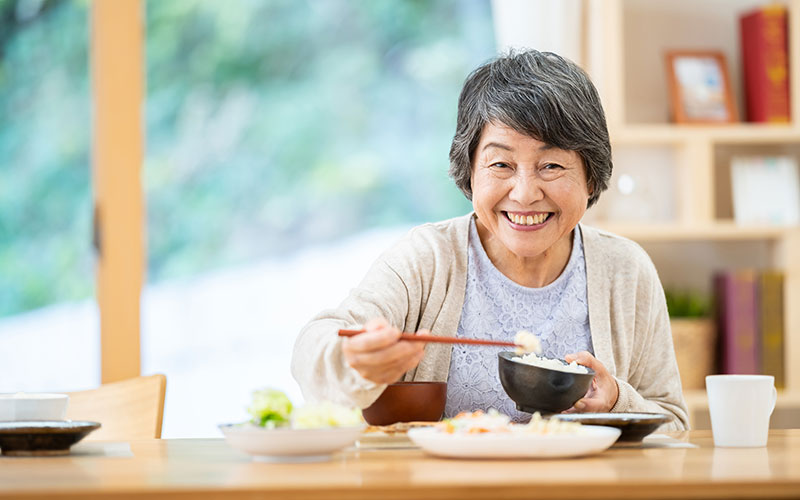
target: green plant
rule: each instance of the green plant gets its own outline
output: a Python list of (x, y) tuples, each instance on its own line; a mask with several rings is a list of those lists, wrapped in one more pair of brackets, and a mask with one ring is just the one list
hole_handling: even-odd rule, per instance
[(685, 290), (665, 289), (665, 294), (669, 315), (671, 318), (695, 318), (708, 317), (711, 313), (711, 300), (709, 295), (697, 291), (689, 290)]

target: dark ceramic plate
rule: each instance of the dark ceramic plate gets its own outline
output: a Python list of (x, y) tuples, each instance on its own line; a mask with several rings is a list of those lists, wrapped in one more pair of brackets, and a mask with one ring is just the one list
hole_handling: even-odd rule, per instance
[(584, 374), (555, 370), (532, 365), (512, 360), (518, 355), (513, 352), (507, 351), (498, 353), (498, 367), (501, 384), (508, 395), (516, 404), (518, 410), (530, 413), (539, 412), (543, 414), (557, 413), (568, 409), (588, 391), (595, 373), (590, 369)]
[(554, 415), (553, 418), (557, 418), (562, 420), (579, 422), (588, 425), (598, 425), (619, 428), (621, 432), (618, 442), (636, 443), (642, 441), (643, 438), (651, 433), (663, 424), (673, 419), (669, 415), (654, 413), (571, 413), (565, 414)]
[(101, 426), (101, 423), (84, 421), (11, 421), (9, 422), (0, 422), (0, 450), (4, 456), (50, 456), (65, 455), (69, 453), (70, 447)]

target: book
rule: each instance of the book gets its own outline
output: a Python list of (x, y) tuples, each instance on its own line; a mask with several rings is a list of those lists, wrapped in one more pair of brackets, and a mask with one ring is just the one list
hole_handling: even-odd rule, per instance
[(763, 7), (740, 16), (740, 26), (742, 62), (747, 120), (751, 122), (778, 123), (790, 123), (788, 56), (787, 11), (784, 5), (772, 5)]
[(738, 224), (781, 225), (795, 225), (800, 223), (800, 184), (797, 159), (791, 156), (734, 156), (731, 161), (731, 176), (734, 219)]
[(761, 342), (760, 348), (761, 354), (761, 370), (763, 374), (774, 376), (776, 388), (781, 389), (785, 387), (784, 368), (784, 297), (783, 293), (784, 277), (783, 272), (771, 270), (762, 272), (759, 277), (760, 334)]
[(760, 373), (759, 332), (759, 324), (757, 298), (757, 273), (752, 270), (739, 270), (717, 273), (714, 277), (714, 285), (716, 301), (716, 313), (720, 343), (720, 364), (721, 372), (727, 374), (756, 374)]

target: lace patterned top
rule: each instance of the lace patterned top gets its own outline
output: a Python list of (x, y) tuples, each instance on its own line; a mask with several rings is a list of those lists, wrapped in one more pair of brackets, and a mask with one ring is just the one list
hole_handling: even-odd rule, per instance
[[(566, 268), (555, 281), (541, 288), (532, 288), (521, 286), (505, 276), (493, 265), (481, 244), (474, 219), (470, 223), (466, 293), (457, 333), (458, 337), (512, 340), (517, 332), (524, 329), (536, 334), (542, 342), (543, 356), (551, 358), (563, 358), (566, 354), (586, 350), (593, 353), (588, 313), (586, 270), (580, 228), (574, 230), (572, 251)], [(452, 350), (448, 379), (445, 417), (451, 417), (462, 411), (494, 408), (510, 416), (515, 422), (529, 421), (530, 414), (517, 411), (515, 403), (507, 396), (501, 385), (498, 373), (497, 348), (465, 345), (455, 345)]]

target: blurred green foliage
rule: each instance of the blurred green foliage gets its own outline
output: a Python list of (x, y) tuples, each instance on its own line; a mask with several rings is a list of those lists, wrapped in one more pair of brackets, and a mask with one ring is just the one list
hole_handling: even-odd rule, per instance
[(665, 293), (669, 316), (676, 318), (697, 318), (710, 316), (712, 308), (712, 302), (710, 296), (697, 291), (673, 289), (665, 289)]
[(44, 1), (2, 0), (0, 4), (0, 316), (35, 308), (57, 301), (83, 298), (92, 294), (94, 279), (91, 243), (90, 142), (90, 105), (88, 71), (88, 2), (63, 0)]
[(228, 3), (205, 0), (148, 1), (147, 5), (147, 187), (151, 281), (188, 275), (204, 269), (247, 262), (264, 255), (281, 254), (315, 242), (331, 240), (373, 226), (436, 220), (464, 213), (470, 206), (447, 176), (449, 146), (454, 130), (459, 89), (469, 71), (495, 54), (489, 1), (431, 0), (281, 0)]
[[(149, 282), (198, 274), (204, 271), (295, 251), (300, 247), (344, 236), (369, 227), (436, 220), (465, 213), (470, 205), (447, 177), (449, 144), (454, 131), (458, 92), (468, 72), (495, 54), (489, 0), (241, 0), (233, 3), (210, 0), (151, 0), (146, 2), (146, 182)], [(94, 279), (91, 247), (90, 102), (88, 71), (88, 0), (0, 0), (0, 317), (55, 302), (90, 296)]]

